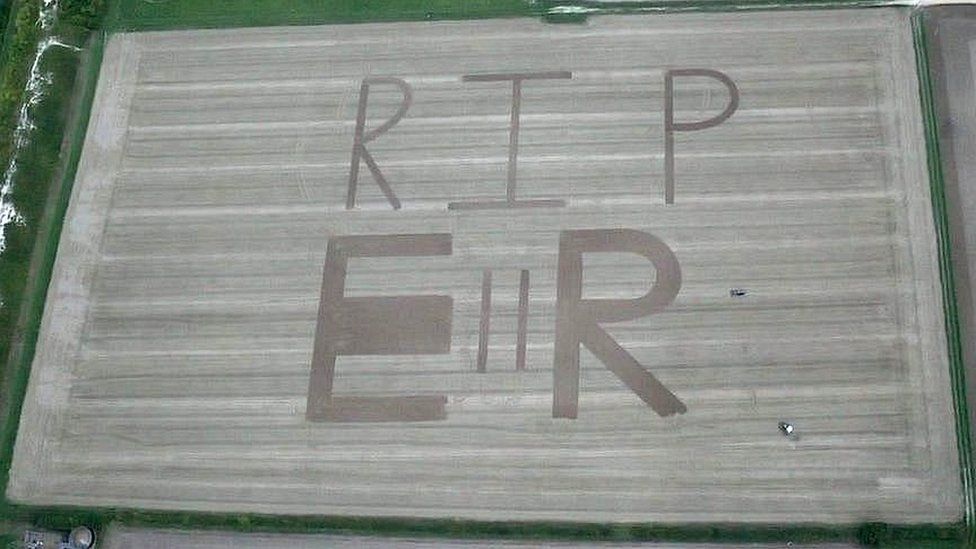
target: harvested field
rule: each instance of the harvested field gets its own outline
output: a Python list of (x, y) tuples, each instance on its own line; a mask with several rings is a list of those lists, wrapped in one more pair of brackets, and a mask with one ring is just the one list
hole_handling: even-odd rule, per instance
[[(551, 25), (527, 19), (118, 34), (109, 43), (49, 293), (7, 493), (25, 503), (264, 513), (457, 517), (473, 519), (668, 522), (950, 522), (961, 518), (962, 505), (937, 251), (910, 30), (906, 11), (878, 10), (596, 17), (584, 25)], [(784, 437), (781, 421), (797, 429)]]

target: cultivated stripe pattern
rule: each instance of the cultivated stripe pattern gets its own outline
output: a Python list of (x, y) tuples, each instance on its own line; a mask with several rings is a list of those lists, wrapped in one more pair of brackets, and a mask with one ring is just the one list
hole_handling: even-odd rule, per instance
[[(530, 19), (154, 33), (115, 35), (108, 45), (86, 145), (63, 233), (18, 440), (8, 494), (22, 502), (198, 510), (597, 521), (740, 522), (950, 521), (960, 518), (961, 500), (935, 242), (908, 19), (901, 9), (775, 13), (596, 17), (584, 25), (549, 25)], [(661, 418), (588, 351), (582, 351), (578, 418), (552, 418), (557, 262), (561, 230), (605, 228), (642, 230), (667, 243), (681, 265), (681, 291), (664, 311), (602, 328), (688, 407), (684, 414)], [(337, 357), (333, 391), (336, 397), (446, 395), (446, 420), (338, 423), (307, 421), (305, 406), (327, 244), (333, 235), (450, 234), (451, 256), (349, 258), (344, 296), (446, 295), (454, 299), (449, 353)], [(731, 119), (711, 129), (675, 133), (675, 201), (664, 205), (664, 74), (674, 68), (718, 69), (735, 81), (741, 100)], [(401, 77), (413, 91), (404, 119), (365, 146), (403, 206), (395, 211), (363, 162), (353, 209), (345, 208), (362, 80), (367, 77)], [(638, 298), (656, 282), (648, 260), (632, 253), (584, 254), (582, 298)], [(570, 71), (572, 77), (525, 80), (520, 88), (516, 199), (546, 201), (536, 208), (447, 209), (450, 202), (505, 201), (510, 172), (512, 84), (466, 75)], [(728, 90), (714, 78), (675, 77), (675, 121), (694, 122), (716, 116), (729, 102)], [(404, 98), (397, 85), (371, 85), (366, 131), (391, 117)], [(794, 423), (798, 437), (783, 437), (778, 422)]]

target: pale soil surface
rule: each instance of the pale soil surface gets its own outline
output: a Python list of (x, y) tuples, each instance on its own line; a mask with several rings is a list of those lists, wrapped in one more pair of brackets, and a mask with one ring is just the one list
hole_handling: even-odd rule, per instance
[[(12, 468), (9, 495), (17, 502), (236, 512), (656, 522), (941, 522), (959, 519), (962, 506), (936, 248), (909, 22), (903, 11), (876, 9), (742, 14), (596, 17), (584, 25), (552, 25), (529, 19), (153, 33), (114, 36), (108, 45), (85, 148), (59, 248)], [(662, 418), (587, 350), (582, 350), (578, 418), (552, 418), (559, 234), (566, 229), (631, 229), (652, 234), (672, 250), (682, 276), (674, 302), (648, 317), (600, 325), (688, 409)], [(447, 326), (435, 306), (406, 318), (370, 309), (378, 321), (345, 327), (340, 343), (359, 352), (420, 347), (430, 354), (338, 356), (332, 390), (348, 419), (374, 397), (424, 396), (430, 421), (312, 422), (305, 417), (328, 238), (334, 235), (450, 234), (450, 255), (349, 258), (344, 299), (376, 296), (450, 296)], [(702, 67), (724, 72), (739, 88), (739, 109), (716, 128), (675, 132), (675, 203), (665, 205), (664, 70)], [(412, 87), (412, 103), (401, 122), (365, 145), (403, 207), (394, 211), (363, 161), (352, 211), (346, 205), (361, 80), (366, 77), (401, 77)], [(658, 282), (648, 260), (632, 253), (586, 253), (583, 260), (582, 299), (636, 299)], [(533, 208), (449, 209), (450, 202), (505, 200), (509, 161), (511, 82), (464, 81), (463, 75), (567, 70), (572, 76), (523, 82), (517, 164), (517, 200), (565, 200)], [(728, 105), (728, 91), (713, 77), (675, 77), (675, 122), (705, 121)], [(366, 130), (378, 128), (401, 104), (400, 89), (388, 82), (371, 85)], [(528, 270), (525, 370), (516, 372), (520, 275)], [(482, 322), (485, 270), (491, 269), (489, 327)], [(795, 423), (799, 439), (783, 437), (778, 422)], [(383, 413), (407, 412), (396, 400)]]

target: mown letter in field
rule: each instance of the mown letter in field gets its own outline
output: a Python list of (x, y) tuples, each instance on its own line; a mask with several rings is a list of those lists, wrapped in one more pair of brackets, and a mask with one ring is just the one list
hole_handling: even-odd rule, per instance
[(518, 200), (516, 195), (518, 146), (522, 92), (522, 83), (526, 80), (555, 79), (571, 79), (573, 74), (569, 71), (543, 71), (545, 72), (476, 74), (462, 76), (463, 82), (512, 82), (512, 102), (510, 114), (510, 140), (508, 150), (507, 179), (506, 196), (505, 200), (473, 201), (451, 202), (447, 208), (452, 210), (469, 209), (517, 208), (524, 207), (563, 207), (566, 201), (557, 199), (523, 200)]
[[(560, 234), (557, 282), (557, 313), (555, 339), (553, 418), (577, 418), (580, 369), (580, 344), (584, 345), (614, 374), (662, 417), (686, 412), (686, 406), (614, 340), (598, 323), (617, 322), (637, 319), (660, 311), (673, 302), (681, 286), (681, 274), (677, 258), (666, 244), (650, 234), (630, 229), (599, 229), (595, 230), (565, 230)], [(648, 259), (656, 271), (655, 281), (648, 293), (637, 299), (582, 299), (583, 253), (624, 252), (637, 254)]]
[[(736, 84), (725, 74), (715, 70), (707, 69), (675, 69), (666, 71), (665, 76), (665, 204), (674, 204), (674, 131), (692, 131), (701, 130), (713, 127), (725, 121), (737, 110), (739, 102), (739, 94)], [(729, 101), (725, 109), (719, 114), (706, 120), (695, 122), (674, 122), (674, 80), (675, 76), (686, 76), (708, 77), (718, 80), (727, 88), (729, 95)]]
[(444, 419), (446, 399), (443, 395), (341, 397), (332, 395), (336, 360), (338, 355), (383, 355), (444, 354), (450, 351), (453, 300), (450, 296), (426, 295), (359, 297), (344, 297), (348, 259), (359, 257), (407, 257), (452, 255), (452, 238), (450, 234), (402, 234), (396, 235), (341, 236), (329, 241), (324, 271), (311, 368), (306, 414), (307, 420), (338, 422), (365, 421), (424, 421)]
[[(397, 124), (403, 117), (410, 106), (412, 101), (412, 90), (408, 83), (400, 78), (390, 77), (372, 77), (364, 79), (361, 85), (359, 100), (346, 203), (346, 209), (351, 209), (355, 207), (360, 165), (361, 161), (365, 162), (376, 183), (394, 209), (400, 209), (401, 203), (386, 180), (372, 156), (366, 148), (366, 144), (374, 140)], [(367, 106), (370, 86), (379, 84), (392, 84), (399, 88), (403, 96), (401, 103), (394, 115), (380, 126), (365, 132)]]

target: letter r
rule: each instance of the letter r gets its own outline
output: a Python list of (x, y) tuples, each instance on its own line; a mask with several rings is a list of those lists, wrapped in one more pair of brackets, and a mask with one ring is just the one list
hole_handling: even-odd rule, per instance
[[(614, 374), (662, 417), (686, 412), (686, 406), (600, 327), (599, 322), (616, 322), (637, 319), (660, 311), (673, 302), (681, 286), (681, 274), (677, 258), (664, 242), (647, 233), (628, 229), (599, 229), (595, 230), (566, 230), (560, 234), (557, 282), (557, 309), (554, 368), (553, 417), (576, 418), (578, 414), (580, 363), (580, 344), (584, 345)], [(582, 299), (583, 252), (630, 252), (647, 258), (656, 269), (656, 280), (648, 293), (637, 299)]]
[[(366, 144), (374, 140), (397, 124), (402, 119), (412, 102), (412, 90), (408, 83), (400, 78), (388, 77), (374, 77), (364, 79), (361, 85), (358, 108), (346, 202), (346, 209), (352, 209), (355, 205), (359, 175), (360, 163), (365, 162), (379, 188), (394, 209), (400, 209), (401, 204), (367, 148)], [(368, 99), (371, 84), (393, 84), (399, 88), (403, 96), (401, 103), (392, 117), (378, 127), (369, 131), (365, 130)]]

